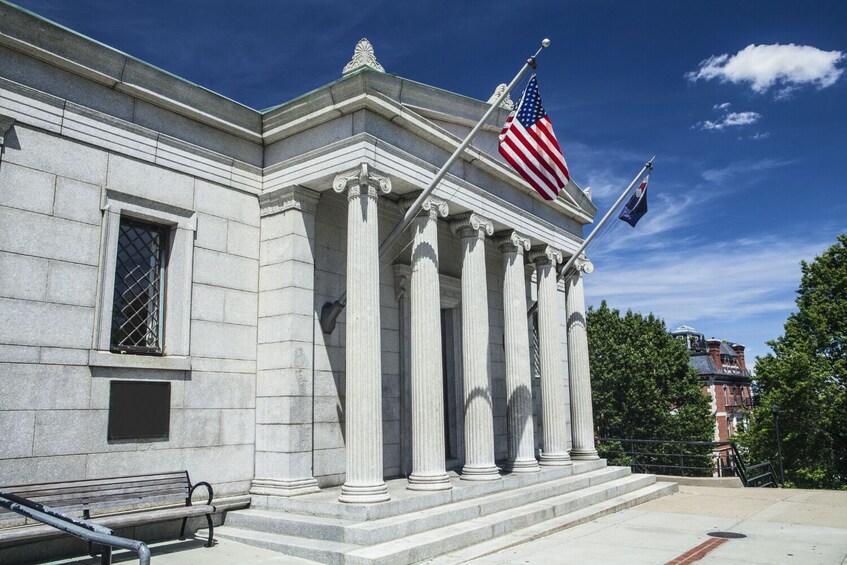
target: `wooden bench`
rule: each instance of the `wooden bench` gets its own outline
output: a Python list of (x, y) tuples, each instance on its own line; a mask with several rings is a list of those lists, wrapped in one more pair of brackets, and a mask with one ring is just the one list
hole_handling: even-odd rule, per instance
[[(216, 510), (212, 504), (213, 490), (210, 484), (202, 481), (192, 485), (187, 471), (34, 484), (0, 486), (0, 492), (10, 493), (63, 513), (76, 516), (113, 530), (133, 526), (183, 518), (179, 538), (183, 540), (187, 518), (205, 515), (209, 530), (206, 547), (212, 547), (214, 529), (211, 516)], [(45, 524), (29, 525), (20, 525), (22, 518), (0, 506), (0, 546), (63, 535), (61, 531)], [(205, 504), (193, 504), (191, 499), (195, 489), (202, 486), (208, 490), (208, 499)], [(11, 525), (3, 529), (3, 523)]]

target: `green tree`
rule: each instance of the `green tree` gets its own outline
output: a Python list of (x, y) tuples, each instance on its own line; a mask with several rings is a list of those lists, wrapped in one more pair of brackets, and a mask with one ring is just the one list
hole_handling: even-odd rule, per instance
[[(628, 311), (622, 317), (618, 310), (609, 309), (605, 301), (596, 309), (590, 308), (587, 314), (587, 325), (595, 423), (600, 438), (649, 439), (695, 441), (711, 441), (714, 423), (708, 399), (702, 392), (702, 385), (697, 372), (688, 365), (688, 354), (684, 344), (669, 334), (663, 320), (654, 317), (652, 313), (646, 316)], [(626, 463), (624, 459), (611, 456), (613, 462)], [(709, 463), (701, 460), (697, 464), (708, 468)]]
[(807, 488), (847, 488), (847, 234), (838, 236), (838, 242), (810, 263), (802, 262), (802, 277), (796, 301), (798, 311), (790, 315), (784, 327), (784, 334), (768, 344), (774, 353), (757, 358), (755, 382), (757, 391), (756, 406), (748, 429), (739, 436), (740, 443), (749, 449), (752, 459), (777, 461), (777, 446), (774, 423), (773, 407), (778, 406), (779, 427), (781, 432), (786, 485)]

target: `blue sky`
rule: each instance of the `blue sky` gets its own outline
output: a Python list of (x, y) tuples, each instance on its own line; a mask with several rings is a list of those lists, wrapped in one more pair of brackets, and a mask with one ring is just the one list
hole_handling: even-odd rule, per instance
[(847, 72), (847, 1), (696, 2), (678, 1), (441, 2), (223, 1), (17, 0), (18, 5), (256, 109), (271, 107), (338, 78), (359, 38), (368, 37), (387, 72), (485, 100), (497, 84), (508, 81), (545, 36), (553, 42), (539, 59), (539, 87), (575, 181), (589, 187), (602, 214), (650, 156), (657, 155), (648, 193), (650, 210), (634, 230), (619, 220), (588, 252), (597, 269), (585, 282), (589, 302), (597, 304), (603, 297), (614, 307), (658, 314), (672, 328), (685, 323), (713, 336), (747, 344), (748, 358), (768, 352), (764, 341), (777, 337), (793, 307), (802, 259), (811, 260), (847, 230)]

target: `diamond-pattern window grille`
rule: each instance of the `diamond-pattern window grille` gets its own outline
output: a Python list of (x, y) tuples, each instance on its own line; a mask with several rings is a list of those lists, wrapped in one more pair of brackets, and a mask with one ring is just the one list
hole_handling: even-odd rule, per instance
[(162, 226), (150, 224), (122, 217), (120, 224), (116, 267), (111, 340), (113, 352), (124, 352), (161, 354), (164, 307), (165, 252), (168, 230)]
[(537, 378), (541, 378), (540, 344), (538, 315), (537, 312), (532, 315), (530, 322), (531, 336), (531, 366), (533, 375)]

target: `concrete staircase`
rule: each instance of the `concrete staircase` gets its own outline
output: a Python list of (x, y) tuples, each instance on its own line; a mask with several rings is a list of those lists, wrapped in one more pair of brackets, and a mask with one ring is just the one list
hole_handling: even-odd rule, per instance
[(576, 463), (571, 467), (543, 469), (540, 473), (505, 475), (501, 481), (473, 483), (453, 477), (453, 490), (430, 493), (407, 491), (405, 478), (388, 482), (392, 501), (373, 505), (350, 505), (337, 503), (338, 487), (294, 498), (253, 497), (253, 508), (227, 513), (224, 525), (215, 530), (216, 537), (274, 550), (286, 554), (329, 564), (392, 564), (415, 563), (432, 559), (437, 563), (457, 563), (506, 548), (677, 491), (675, 483), (657, 483), (653, 475), (631, 475), (629, 467), (606, 467), (604, 460)]

